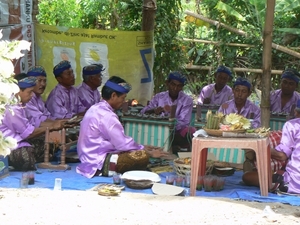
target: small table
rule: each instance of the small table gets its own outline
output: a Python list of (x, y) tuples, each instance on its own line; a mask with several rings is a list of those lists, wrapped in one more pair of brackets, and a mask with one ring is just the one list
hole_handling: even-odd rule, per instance
[(217, 137), (219, 138), (211, 137), (197, 137), (193, 138), (192, 145), (191, 174), (191, 179), (190, 192), (192, 196), (195, 196), (198, 176), (204, 176), (206, 170), (207, 148), (230, 148), (247, 149), (251, 149), (255, 151), (256, 155), (257, 163), (257, 167), (259, 179), (261, 195), (264, 196), (268, 196), (268, 191), (270, 187), (271, 183), (271, 174), (270, 157), (270, 153), (269, 138), (227, 138)]

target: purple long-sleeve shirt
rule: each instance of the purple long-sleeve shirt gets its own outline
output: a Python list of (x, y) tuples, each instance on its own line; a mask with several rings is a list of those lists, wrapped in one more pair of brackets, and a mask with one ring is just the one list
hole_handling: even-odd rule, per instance
[(77, 145), (77, 151), (81, 162), (76, 169), (77, 173), (81, 174), (89, 178), (93, 177), (96, 171), (102, 169), (105, 158), (108, 153), (117, 154), (121, 152), (127, 151), (144, 149), (144, 146), (135, 142), (132, 137), (125, 135), (123, 127), (113, 109), (105, 100), (102, 100), (91, 107), (86, 113), (80, 125), (80, 132)]
[(25, 109), (27, 117), (31, 124), (35, 126), (35, 127), (39, 127), (41, 123), (45, 121), (47, 119), (55, 120), (56, 118), (52, 116), (51, 115), (47, 108), (46, 109), (45, 103), (42, 99), (41, 96), (37, 96), (36, 94), (33, 94), (33, 96), (29, 102), (27, 103), (26, 104)]
[(46, 104), (46, 108), (48, 109), (52, 116), (60, 119), (65, 118), (71, 118), (77, 114), (83, 112), (86, 108), (82, 105), (80, 101), (79, 102), (78, 92), (76, 88), (72, 87), (68, 89), (63, 86), (59, 84), (57, 84), (55, 88), (51, 91), (47, 99)]
[(198, 104), (203, 104), (205, 98), (209, 98), (211, 99), (210, 104), (215, 105), (220, 105), (229, 100), (233, 99), (233, 93), (231, 88), (227, 85), (224, 86), (222, 90), (218, 93), (216, 92), (215, 88), (215, 84), (209, 84), (202, 88), (202, 89), (198, 98)]
[(141, 113), (145, 113), (147, 111), (157, 107), (164, 107), (165, 105), (169, 105), (169, 106), (173, 105), (177, 105), (175, 116), (176, 120), (177, 118), (176, 130), (180, 130), (189, 126), (192, 114), (193, 105), (193, 101), (191, 97), (182, 92), (183, 91), (179, 92), (178, 98), (174, 101), (170, 98), (169, 93), (167, 90), (166, 92), (162, 92), (155, 95), (151, 100), (148, 105), (144, 107), (141, 111)]
[[(261, 126), (261, 122), (260, 118), (261, 114), (260, 108), (253, 103), (249, 100), (246, 100), (245, 106), (241, 109), (240, 113), (238, 113), (238, 111), (236, 107), (234, 99), (233, 99), (223, 103), (220, 107), (218, 111), (224, 113), (222, 114), (227, 115), (231, 113), (236, 113), (241, 115), (249, 119), (253, 119), (253, 121), (251, 123), (252, 128), (257, 128)], [(253, 118), (251, 118), (251, 114), (253, 113)], [(226, 107), (223, 106), (228, 106)]]
[(297, 104), (297, 100), (300, 99), (300, 95), (298, 92), (294, 91), (293, 95), (289, 102), (287, 102), (283, 108), (281, 105), (281, 95), (282, 93), (281, 88), (270, 93), (270, 110), (271, 112), (284, 113), (290, 113), (292, 106)]
[(83, 106), (87, 108), (86, 109), (90, 108), (91, 106), (99, 102), (101, 97), (100, 92), (96, 89), (97, 90), (92, 90), (86, 83), (82, 82), (83, 83), (76, 87), (77, 91), (78, 89), (79, 99), (80, 101)]
[(32, 134), (35, 128), (29, 121), (26, 117), (26, 113), (23, 105), (19, 104), (15, 105), (9, 106), (8, 105), (5, 111), (3, 119), (0, 125), (0, 130), (2, 133), (4, 138), (5, 137), (10, 137), (14, 138), (17, 142), (17, 146), (15, 149), (26, 146), (31, 146), (28, 142), (24, 141), (30, 134)]
[(300, 192), (300, 118), (296, 118), (288, 121), (284, 124), (282, 132), (282, 137), (280, 143), (275, 149), (278, 151), (285, 153), (287, 157), (289, 160), (286, 166), (286, 171), (284, 174), (284, 182), (289, 183), (288, 186), (288, 192), (291, 193), (295, 193), (299, 194)]

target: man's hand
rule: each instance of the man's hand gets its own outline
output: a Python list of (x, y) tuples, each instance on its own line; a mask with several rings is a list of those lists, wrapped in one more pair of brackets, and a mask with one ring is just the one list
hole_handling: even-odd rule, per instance
[(162, 113), (163, 111), (164, 113), (164, 108), (162, 107), (158, 107), (154, 109), (154, 113), (157, 115)]
[(64, 120), (56, 120), (52, 123), (51, 130), (58, 130), (62, 129), (66, 121)]
[(170, 156), (170, 153), (163, 151), (163, 149), (162, 148), (153, 146), (146, 145), (145, 144), (144, 149), (150, 156), (150, 157), (155, 158), (162, 158)]
[(211, 100), (210, 98), (206, 98), (203, 100), (203, 104), (210, 104)]

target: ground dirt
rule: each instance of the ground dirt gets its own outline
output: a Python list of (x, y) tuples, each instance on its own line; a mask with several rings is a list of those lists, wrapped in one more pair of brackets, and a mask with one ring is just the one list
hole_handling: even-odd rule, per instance
[[(188, 197), (174, 196), (162, 196), (122, 192), (119, 196), (113, 197), (100, 196), (96, 191), (55, 191), (47, 189), (33, 189), (0, 189), (0, 225), (18, 224), (29, 225), (56, 225), (115, 224), (183, 224), (240, 224), (244, 225), (271, 224), (273, 225), (278, 224), (286, 225), (300, 224), (300, 207), (296, 207), (279, 203), (263, 203), (242, 201), (220, 198)], [(264, 213), (264, 209), (268, 204), (274, 213), (273, 215)]]

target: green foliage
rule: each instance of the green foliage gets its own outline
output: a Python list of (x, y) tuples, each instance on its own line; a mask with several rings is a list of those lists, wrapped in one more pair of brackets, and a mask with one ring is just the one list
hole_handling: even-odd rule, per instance
[(72, 27), (81, 27), (81, 24), (79, 19), (78, 18), (80, 15), (79, 9), (76, 0), (39, 0), (39, 14), (37, 15), (37, 19), (41, 24), (54, 25)]
[[(247, 37), (239, 35), (221, 26), (200, 27), (194, 22), (183, 23), (180, 35), (186, 37), (218, 42), (218, 45), (212, 45), (194, 42), (189, 43), (188, 51), (189, 59), (194, 64), (202, 66), (211, 66), (214, 70), (218, 64), (224, 64), (229, 67), (252, 68), (261, 68), (262, 64), (262, 42), (265, 19), (266, 7), (266, 1), (258, 0), (202, 0), (199, 5), (199, 9), (194, 10), (195, 5), (189, 5), (186, 9), (192, 11), (197, 11), (205, 17), (243, 31), (247, 33)], [(277, 0), (274, 22), (273, 42), (284, 46), (287, 43), (297, 50), (300, 42), (299, 34), (300, 24), (300, 2), (291, 0)], [(272, 51), (272, 69), (284, 69), (290, 67), (300, 69), (299, 59), (274, 49)], [(207, 71), (200, 71), (197, 75), (193, 70), (191, 74), (198, 77), (198, 84), (207, 84), (213, 81), (207, 74)], [(234, 76), (239, 76), (250, 77), (254, 80), (259, 74), (243, 73), (239, 72)], [(277, 89), (280, 76), (273, 76), (272, 82)], [(249, 47), (235, 46), (229, 46), (228, 43), (243, 44), (249, 45)], [(294, 34), (291, 38), (287, 37)], [(212, 74), (211, 70), (208, 74)]]
[[(142, 18), (142, 5), (143, 1), (139, 0), (122, 0), (124, 1), (114, 0), (54, 0), (50, 1), (46, 0), (40, 0), (39, 7), (39, 15), (37, 18), (40, 23), (51, 25), (85, 28), (108, 30), (141, 30)], [(157, 8), (154, 32), (155, 46), (155, 51), (156, 55), (153, 72), (154, 74), (155, 92), (162, 91), (164, 82), (167, 75), (170, 71), (181, 70), (187, 62), (187, 55), (185, 51), (185, 45), (180, 38), (177, 38), (177, 34), (180, 29), (181, 19), (180, 15), (181, 11), (181, 0), (157, 0)], [(67, 13), (65, 9), (69, 9)]]
[[(155, 59), (153, 71), (154, 72), (155, 92), (163, 90), (165, 78), (170, 71), (183, 70), (186, 64), (205, 66), (209, 66), (213, 69), (209, 71), (190, 70), (184, 72), (188, 75), (189, 83), (185, 88), (191, 93), (197, 94), (203, 86), (214, 81), (212, 74), (220, 63), (229, 67), (256, 68), (262, 68), (262, 40), (265, 20), (266, 6), (266, 1), (258, 0), (204, 0), (198, 1), (176, 0), (157, 0), (157, 8), (154, 31), (155, 47)], [(84, 28), (112, 30), (140, 30), (142, 22), (142, 0), (40, 0), (38, 21), (44, 24)], [(273, 42), (297, 49), (300, 42), (300, 2), (293, 0), (277, 0), (274, 22)], [(273, 49), (272, 58), (273, 69), (283, 69), (289, 67), (300, 69), (300, 63), (299, 59)], [(208, 18), (222, 23), (234, 28), (239, 29), (247, 33), (247, 37), (239, 35), (220, 26), (211, 25), (198, 19), (188, 18), (184, 13), (185, 9), (196, 12)], [(184, 38), (218, 42), (218, 45), (187, 41)], [(249, 47), (236, 46), (229, 46), (229, 43), (249, 45)], [(252, 76), (257, 74), (239, 73), (235, 76)], [(272, 82), (278, 85), (278, 77), (273, 76)]]

